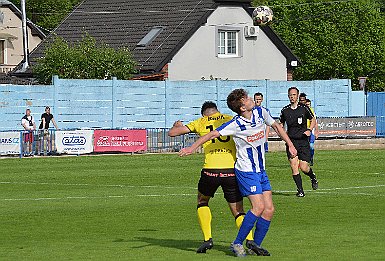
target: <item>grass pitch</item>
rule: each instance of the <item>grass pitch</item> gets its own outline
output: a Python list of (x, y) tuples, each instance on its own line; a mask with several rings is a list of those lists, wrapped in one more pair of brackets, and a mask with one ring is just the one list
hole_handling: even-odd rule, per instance
[[(215, 247), (206, 254), (194, 253), (203, 239), (196, 218), (196, 188), (204, 155), (198, 154), (183, 158), (174, 155), (95, 156), (15, 159), (0, 159), (0, 260), (227, 260), (235, 259), (229, 251), (229, 244), (236, 237), (237, 229), (220, 190), (210, 204), (213, 216), (212, 227)], [(360, 150), (356, 151), (317, 151), (314, 170), (319, 180), (319, 190), (311, 192), (311, 184), (307, 177), (303, 176), (306, 198), (295, 198), (295, 186), (290, 174), (290, 168), (284, 153), (267, 153), (267, 171), (273, 187), (276, 212), (269, 232), (263, 244), (272, 254), (271, 260), (385, 260), (385, 150)], [(248, 256), (247, 260), (262, 257)], [(247, 201), (245, 208), (250, 208)]]

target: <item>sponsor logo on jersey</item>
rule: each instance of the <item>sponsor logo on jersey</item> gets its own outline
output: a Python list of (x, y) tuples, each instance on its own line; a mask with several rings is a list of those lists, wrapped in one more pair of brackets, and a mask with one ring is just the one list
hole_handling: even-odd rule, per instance
[(265, 132), (263, 131), (261, 131), (257, 133), (250, 136), (247, 136), (247, 141), (250, 142), (254, 142), (259, 140), (263, 138), (264, 138), (265, 134)]
[(70, 146), (85, 145), (86, 143), (86, 138), (83, 136), (65, 136), (64, 138), (63, 136), (62, 143), (63, 145)]
[(214, 117), (208, 116), (208, 121), (225, 120), (223, 119), (225, 119), (224, 115), (219, 115), (221, 116)]

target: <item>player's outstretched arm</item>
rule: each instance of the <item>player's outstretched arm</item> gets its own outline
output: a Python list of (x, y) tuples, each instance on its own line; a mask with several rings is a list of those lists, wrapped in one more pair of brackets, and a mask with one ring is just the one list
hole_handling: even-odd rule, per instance
[(191, 130), (184, 125), (180, 120), (179, 120), (174, 123), (172, 128), (169, 130), (168, 135), (168, 136), (173, 137), (189, 133), (190, 131)]
[(220, 135), (220, 133), (216, 130), (214, 130), (205, 135), (200, 137), (195, 143), (193, 143), (191, 147), (184, 148), (179, 152), (179, 156), (185, 156), (189, 155), (193, 153), (203, 144), (208, 141), (219, 137)]
[(293, 158), (297, 156), (297, 151), (294, 146), (292, 142), (288, 136), (286, 132), (279, 123), (275, 122), (272, 125), (273, 128), (280, 137), (285, 141), (289, 148), (289, 150)]

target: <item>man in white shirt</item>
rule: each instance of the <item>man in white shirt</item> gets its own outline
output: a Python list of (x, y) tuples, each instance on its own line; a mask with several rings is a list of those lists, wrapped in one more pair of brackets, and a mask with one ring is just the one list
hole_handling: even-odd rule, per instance
[(265, 129), (267, 125), (271, 126), (286, 143), (292, 156), (295, 157), (297, 153), (296, 149), (284, 130), (270, 115), (264, 107), (256, 107), (253, 100), (244, 89), (235, 89), (227, 96), (227, 104), (230, 109), (238, 114), (233, 119), (207, 134), (201, 137), (190, 147), (182, 149), (178, 155), (185, 156), (193, 153), (201, 144), (212, 139), (227, 135), (232, 135), (236, 146), (236, 155), (235, 172), (240, 191), (243, 197), (248, 197), (251, 204), (251, 208), (245, 216), (242, 224), (239, 230), (237, 237), (231, 245), (231, 249), (238, 257), (242, 257), (246, 254), (243, 246), (243, 242), (256, 223), (253, 245), (247, 247), (252, 249), (257, 255), (270, 256), (269, 252), (261, 247), (262, 242), (269, 229), (274, 210), (271, 187), (268, 177), (265, 171), (265, 155), (264, 144), (266, 140)]
[(32, 115), (31, 116), (31, 111), (30, 109), (26, 109), (26, 113), (23, 117), (21, 123), (25, 131), (23, 134), (23, 141), (25, 145), (26, 143), (26, 151), (25, 151), (27, 155), (32, 155), (32, 145), (34, 141), (34, 135), (33, 131), (36, 130), (36, 125)]

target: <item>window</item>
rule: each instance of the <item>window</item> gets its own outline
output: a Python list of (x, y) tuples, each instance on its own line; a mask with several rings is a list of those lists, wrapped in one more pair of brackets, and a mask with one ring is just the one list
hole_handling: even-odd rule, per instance
[(226, 31), (218, 30), (218, 57), (238, 57), (239, 55), (239, 45), (238, 41), (239, 37), (239, 31)]
[(141, 40), (136, 46), (138, 48), (144, 48), (146, 47), (160, 34), (163, 29), (163, 27), (159, 27), (159, 26), (157, 27), (153, 27)]
[(0, 40), (0, 64), (5, 64), (5, 40)]

